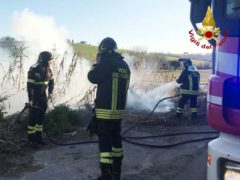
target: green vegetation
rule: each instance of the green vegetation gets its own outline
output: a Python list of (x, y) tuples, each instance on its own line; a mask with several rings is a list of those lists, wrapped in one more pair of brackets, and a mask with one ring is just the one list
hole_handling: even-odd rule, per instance
[[(93, 45), (87, 44), (76, 43), (72, 44), (73, 47), (75, 52), (81, 57), (92, 61), (95, 61), (96, 56), (98, 49), (98, 47)], [(134, 51), (127, 50), (121, 49), (117, 50), (121, 53), (124, 53), (133, 54)]]
[(80, 57), (93, 61), (95, 60), (98, 48), (99, 47), (87, 44), (76, 43), (72, 44), (72, 45), (75, 51)]
[(197, 69), (211, 69), (212, 68), (211, 63), (212, 62), (200, 60), (193, 60), (193, 64), (197, 67), (199, 68)]
[(210, 69), (206, 70), (199, 70), (200, 76), (201, 76), (200, 79), (200, 84), (207, 84), (208, 82), (209, 77), (212, 75), (212, 70)]
[[(141, 49), (129, 50), (123, 49), (119, 49), (118, 51), (123, 54), (128, 54), (135, 57), (135, 66), (138, 67), (145, 61), (146, 62), (151, 62), (157, 64), (159, 65), (157, 66), (163, 66), (163, 69), (167, 67), (167, 69), (176, 69), (177, 65), (177, 63), (172, 63), (177, 61), (182, 55), (173, 54), (155, 53), (149, 53), (145, 50)], [(80, 57), (93, 61), (95, 61), (96, 55), (98, 50), (97, 46), (81, 43), (74, 43), (72, 45), (75, 51)], [(197, 66), (198, 69), (210, 69), (211, 67), (211, 62), (206, 60), (206, 59), (210, 57), (206, 57), (202, 55), (188, 55), (190, 56), (185, 58), (191, 58), (193, 62), (193, 64)]]
[(166, 57), (165, 57), (167, 61), (175, 61), (180, 57), (176, 57), (167, 55)]
[(82, 110), (76, 110), (70, 109), (70, 107), (66, 105), (61, 105), (57, 106), (51, 111), (47, 113), (47, 131), (52, 135), (59, 136), (57, 135), (62, 135), (63, 133), (71, 131), (76, 130), (77, 127), (82, 126), (84, 125), (83, 116), (84, 111)]

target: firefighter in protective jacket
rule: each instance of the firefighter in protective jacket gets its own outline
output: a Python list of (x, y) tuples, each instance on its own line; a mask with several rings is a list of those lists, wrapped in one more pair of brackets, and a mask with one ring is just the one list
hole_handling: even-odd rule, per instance
[[(54, 58), (53, 57), (51, 53), (47, 51), (44, 51), (39, 54), (37, 63), (35, 65), (31, 66), (28, 72), (27, 89), (28, 93), (29, 103), (31, 106), (29, 117), (28, 130), (28, 135), (29, 143), (31, 144), (33, 148), (35, 148), (39, 145), (45, 145), (45, 143), (42, 138), (43, 125), (43, 121), (47, 107), (47, 103), (48, 99), (51, 99), (51, 96), (53, 91), (54, 85), (54, 81), (52, 72), (49, 66), (50, 61)], [(46, 90), (48, 87), (48, 96), (47, 98)]]
[(95, 109), (97, 125), (96, 132), (99, 138), (100, 160), (101, 175), (97, 180), (120, 180), (121, 168), (122, 161), (123, 157), (122, 140), (121, 133), (121, 121), (123, 118), (130, 78), (130, 71), (128, 66), (121, 55), (115, 51), (117, 49), (117, 45), (115, 41), (111, 38), (107, 37), (101, 41), (99, 47), (99, 51), (97, 57), (97, 63), (93, 65), (91, 69), (88, 74), (88, 78), (91, 83), (97, 84), (97, 90), (95, 102)]
[(179, 77), (176, 81), (177, 83), (181, 84), (180, 89), (181, 87), (180, 92), (181, 96), (178, 102), (177, 113), (177, 117), (179, 117), (182, 115), (184, 108), (184, 107), (190, 99), (190, 105), (192, 116), (193, 119), (197, 117), (197, 97), (199, 94), (199, 89), (200, 75), (196, 67), (192, 65), (192, 63), (190, 59), (179, 59), (180, 62), (184, 65), (184, 69)]

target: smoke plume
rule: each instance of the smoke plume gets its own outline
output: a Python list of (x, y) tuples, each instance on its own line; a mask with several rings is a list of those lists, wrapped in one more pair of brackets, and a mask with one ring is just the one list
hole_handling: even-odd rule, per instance
[[(172, 96), (170, 92), (179, 86), (175, 81), (167, 83), (163, 83), (157, 82), (160, 83), (156, 85), (156, 82), (151, 81), (156, 74), (157, 67), (153, 64), (149, 64), (147, 65), (152, 68), (149, 70), (143, 69), (145, 68), (138, 69), (134, 66), (135, 58), (131, 56), (125, 55), (125, 59), (127, 62), (131, 70), (131, 78), (129, 91), (128, 93), (127, 108), (130, 109), (134, 110), (139, 111), (143, 110), (150, 111), (154, 108), (158, 101), (166, 97)], [(166, 112), (171, 110), (175, 108), (175, 104), (170, 100), (165, 100), (160, 103), (155, 111), (158, 112)], [(141, 67), (145, 67), (142, 63)], [(152, 63), (150, 62), (146, 61), (149, 63)]]
[[(53, 106), (63, 103), (67, 103), (74, 106), (79, 100), (83, 98), (86, 93), (92, 85), (90, 83), (87, 79), (87, 73), (90, 69), (90, 62), (77, 56), (69, 45), (66, 40), (69, 34), (66, 28), (57, 25), (53, 17), (36, 14), (25, 8), (24, 10), (14, 13), (12, 21), (12, 28), (15, 33), (15, 37), (23, 42), (24, 46), (24, 50), (22, 55), (23, 75), (18, 86), (14, 85), (14, 80), (10, 77), (2, 85), (0, 91), (0, 95), (8, 95), (7, 107), (6, 111), (10, 114), (20, 110), (23, 108), (25, 102), (28, 102), (26, 87), (27, 77), (27, 72), (31, 66), (36, 62), (38, 55), (41, 51), (49, 51), (53, 53), (55, 57), (52, 69), (55, 77), (54, 102)], [(142, 78), (146, 77), (145, 66), (141, 64), (141, 68), (137, 69), (136, 70), (134, 57), (125, 55), (125, 59), (129, 64), (131, 71), (130, 89), (128, 95), (127, 107), (131, 109), (140, 110), (151, 110), (159, 100), (170, 95), (170, 90), (176, 86), (175, 82), (170, 83), (153, 85), (147, 81), (143, 82)], [(0, 71), (0, 82), (9, 68), (7, 64), (14, 62), (13, 58), (18, 58), (7, 54), (6, 50), (0, 50), (0, 69), (5, 69)], [(158, 112), (168, 111), (175, 107), (171, 101), (164, 101), (159, 105)], [(19, 77), (19, 73), (18, 69), (14, 69), (12, 76)], [(155, 65), (152, 65), (150, 71), (154, 72), (156, 67)], [(149, 81), (154, 76), (150, 74)], [(16, 67), (20, 66), (16, 63)]]
[[(69, 34), (66, 28), (57, 25), (53, 17), (36, 14), (27, 9), (25, 9), (19, 12), (15, 12), (12, 19), (12, 28), (17, 39), (22, 41), (24, 45), (23, 60), (23, 65), (24, 77), (21, 81), (21, 86), (16, 87), (11, 78), (1, 86), (0, 95), (7, 91), (8, 98), (6, 111), (10, 114), (17, 111), (21, 110), (26, 102), (28, 102), (26, 87), (27, 77), (27, 72), (32, 65), (36, 63), (38, 55), (41, 51), (49, 51), (53, 53), (55, 58), (54, 63), (52, 67), (53, 73), (56, 79), (54, 93), (54, 105), (65, 103), (70, 99), (74, 99), (76, 102), (82, 98), (85, 93), (89, 88), (91, 84), (87, 81), (87, 73), (90, 68), (90, 65), (88, 61), (77, 56), (66, 40)], [(6, 73), (10, 67), (6, 64), (13, 63), (14, 58), (11, 56), (5, 56), (4, 67)], [(5, 49), (0, 51), (0, 62), (2, 62), (2, 56), (6, 51)], [(16, 68), (13, 73), (14, 76), (18, 76), (18, 72)], [(0, 81), (2, 80), (4, 74), (1, 74)]]

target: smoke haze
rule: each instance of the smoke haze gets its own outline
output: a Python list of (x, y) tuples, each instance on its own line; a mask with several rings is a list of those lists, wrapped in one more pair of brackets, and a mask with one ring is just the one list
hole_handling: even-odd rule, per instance
[[(71, 105), (75, 105), (82, 98), (92, 85), (90, 83), (87, 79), (87, 74), (91, 66), (90, 61), (74, 56), (74, 52), (70, 45), (66, 41), (69, 34), (66, 28), (57, 25), (53, 17), (40, 15), (34, 13), (27, 9), (14, 13), (12, 21), (12, 28), (17, 38), (24, 42), (24, 47), (26, 47), (23, 54), (23, 67), (24, 75), (18, 88), (11, 79), (5, 81), (0, 90), (0, 95), (9, 95), (8, 101), (6, 103), (7, 107), (6, 111), (10, 114), (22, 109), (26, 101), (28, 101), (26, 88), (27, 76), (27, 72), (32, 65), (36, 62), (38, 55), (41, 51), (49, 51), (53, 53), (55, 57), (54, 63), (52, 69), (55, 77), (54, 102), (55, 106), (62, 103), (67, 103)], [(138, 110), (152, 110), (159, 100), (170, 95), (170, 90), (177, 86), (175, 82), (168, 83), (159, 85), (147, 90), (143, 87), (142, 77), (145, 76), (144, 71), (137, 70), (134, 64), (135, 58), (124, 54), (124, 56), (131, 70), (131, 76), (130, 87), (128, 95), (127, 108)], [(0, 71), (0, 81), (9, 67), (9, 63), (13, 63), (13, 57), (4, 49), (0, 49), (0, 69), (5, 69)], [(174, 104), (170, 101), (163, 101), (155, 111), (162, 112), (168, 111), (174, 108)], [(72, 75), (68, 80), (69, 82), (65, 84), (69, 70), (73, 62), (75, 62), (75, 69)], [(12, 74), (18, 77), (19, 73), (16, 69)], [(156, 67), (153, 65), (151, 70), (154, 71)]]
[[(26, 47), (23, 54), (23, 63), (24, 77), (21, 81), (21, 86), (17, 88), (13, 81), (10, 79), (1, 86), (0, 94), (3, 95), (5, 91), (10, 96), (7, 101), (6, 111), (10, 114), (22, 109), (25, 103), (28, 102), (26, 87), (27, 77), (27, 72), (32, 65), (36, 63), (38, 55), (41, 51), (49, 51), (53, 53), (55, 58), (53, 67), (52, 68), (54, 75), (58, 76), (56, 83), (55, 81), (54, 98), (55, 96), (54, 106), (65, 102), (69, 99), (74, 97), (76, 103), (84, 95), (91, 85), (86, 78), (91, 65), (90, 66), (89, 61), (76, 56), (75, 57), (72, 49), (69, 45), (66, 40), (69, 33), (67, 32), (66, 28), (57, 25), (53, 17), (40, 15), (34, 13), (27, 9), (22, 10), (24, 11), (14, 13), (12, 20), (12, 28), (17, 38), (24, 42), (24, 47)], [(6, 49), (0, 49), (0, 62), (4, 65), (5, 72), (8, 70), (9, 66), (13, 61), (13, 57), (6, 55)], [(67, 85), (63, 83), (65, 82), (70, 66), (73, 61), (75, 61), (75, 69), (72, 75), (69, 79), (70, 82)], [(16, 69), (14, 73), (17, 77), (18, 73)], [(0, 78), (3, 79), (3, 73), (1, 73)], [(60, 73), (57, 71), (61, 70)], [(63, 91), (64, 87), (66, 90)]]

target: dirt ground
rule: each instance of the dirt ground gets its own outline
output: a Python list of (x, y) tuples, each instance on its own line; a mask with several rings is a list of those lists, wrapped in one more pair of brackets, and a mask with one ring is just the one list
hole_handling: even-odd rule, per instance
[[(1, 133), (2, 137), (0, 153), (1, 164), (0, 167), (0, 180), (33, 180), (40, 180), (44, 179), (51, 180), (63, 180), (67, 179), (74, 180), (94, 180), (100, 173), (98, 165), (99, 156), (97, 144), (89, 144), (69, 146), (58, 146), (49, 142), (46, 146), (34, 151), (26, 145), (26, 139), (21, 138), (19, 134), (15, 136), (16, 141), (6, 143), (7, 139), (8, 133)], [(124, 153), (124, 157), (122, 173), (122, 180), (193, 180), (202, 180), (206, 179), (207, 144), (209, 140), (199, 142), (189, 143), (169, 148), (154, 148), (138, 146), (125, 142), (123, 143)], [(180, 119), (176, 119), (172, 113), (160, 114), (155, 113), (147, 123), (141, 124), (130, 130), (127, 135), (130, 136), (142, 136), (162, 134), (168, 134), (180, 132), (186, 132), (213, 131), (207, 124), (205, 115), (199, 116), (198, 121), (193, 124), (191, 120), (185, 116)], [(159, 145), (165, 145), (182, 141), (208, 137), (214, 137), (218, 134), (200, 134), (190, 135), (189, 134), (161, 138), (141, 139), (133, 140), (137, 142)], [(82, 141), (89, 139), (88, 135), (83, 128), (76, 133), (71, 133), (65, 136), (61, 141), (69, 142)], [(129, 112), (127, 115), (128, 121), (123, 121), (123, 129), (127, 128), (143, 117), (142, 113), (133, 114)], [(95, 140), (95, 137), (90, 138)]]

